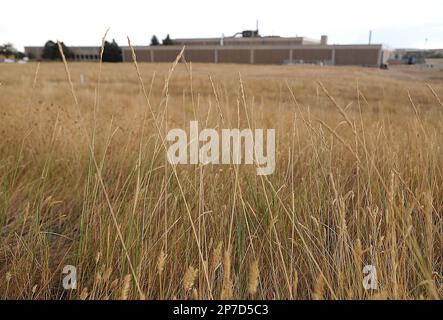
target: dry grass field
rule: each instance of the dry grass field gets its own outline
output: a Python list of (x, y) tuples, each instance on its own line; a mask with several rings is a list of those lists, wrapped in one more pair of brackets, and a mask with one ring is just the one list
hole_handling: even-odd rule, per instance
[[(133, 64), (103, 64), (100, 74), (98, 63), (68, 63), (72, 85), (71, 89), (63, 63), (30, 63), (26, 65), (0, 65), (0, 299), (441, 299), (443, 294), (443, 72), (435, 69), (397, 67), (389, 70), (349, 67), (214, 65), (196, 64), (139, 64), (140, 79)], [(253, 165), (183, 165), (175, 167), (166, 162), (164, 138), (170, 128), (188, 129), (190, 120), (197, 120), (208, 128), (276, 128), (276, 171), (270, 176), (257, 176)], [(62, 285), (64, 265), (77, 266), (77, 290), (65, 290)], [(363, 289), (364, 265), (376, 266), (378, 289)]]

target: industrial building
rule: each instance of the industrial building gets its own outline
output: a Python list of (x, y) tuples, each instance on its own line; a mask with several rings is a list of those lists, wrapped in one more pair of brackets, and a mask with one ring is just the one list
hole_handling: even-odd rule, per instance
[[(382, 45), (329, 45), (327, 36), (322, 36), (320, 40), (299, 37), (260, 36), (257, 31), (243, 31), (231, 37), (209, 38), (172, 39), (172, 45), (134, 46), (138, 62), (148, 62), (157, 63), (174, 61), (181, 50), (185, 45), (184, 57), (188, 62), (209, 63), (273, 64), (279, 65), (286, 64), (299, 64), (352, 65), (375, 67), (385, 64), (389, 57), (389, 53), (383, 49)], [(100, 47), (68, 47), (74, 55), (76, 61), (98, 61)], [(43, 47), (25, 47), (25, 53), (30, 53), (38, 60), (41, 56)], [(132, 62), (132, 53), (130, 47), (122, 47), (123, 62)]]
[[(211, 63), (272, 64), (304, 64), (302, 63), (333, 65), (355, 65), (377, 67), (385, 63), (389, 57), (388, 51), (383, 50), (382, 45), (328, 45), (328, 36), (322, 36), (319, 40), (302, 37), (259, 36), (258, 30), (253, 31), (244, 31), (231, 37), (186, 39), (172, 39), (173, 45), (161, 46), (139, 46), (133, 47), (139, 62), (172, 62), (184, 46), (186, 47), (184, 54), (185, 59), (192, 62)], [(123, 61), (132, 61), (132, 52), (126, 46), (123, 50)]]

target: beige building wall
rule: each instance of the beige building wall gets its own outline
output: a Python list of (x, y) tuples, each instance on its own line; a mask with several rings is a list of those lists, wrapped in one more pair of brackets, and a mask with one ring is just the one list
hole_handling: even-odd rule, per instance
[(25, 51), (25, 54), (32, 57), (37, 60), (41, 59), (41, 58), (43, 51), (43, 47), (39, 47), (31, 46), (29, 47), (24, 47)]
[[(322, 46), (318, 45), (300, 46), (273, 46), (267, 45), (247, 46), (240, 48), (237, 46), (207, 46), (192, 46), (185, 49), (184, 55), (186, 60), (191, 62), (212, 63), (273, 64), (297, 63), (301, 61), (308, 63), (322, 63), (340, 65), (379, 66), (382, 62), (382, 45), (347, 45), (343, 46), (337, 45), (330, 45)], [(173, 62), (182, 48), (179, 46), (147, 46), (134, 48), (139, 62)], [(125, 47), (123, 50), (123, 57), (124, 61), (132, 61), (131, 49)]]
[(221, 63), (233, 63), (250, 64), (251, 62), (251, 50), (249, 49), (218, 49), (218, 62)]
[(99, 47), (68, 47), (71, 52), (72, 52), (74, 60), (79, 61), (98, 61), (100, 58), (100, 52), (101, 48)]
[[(151, 62), (151, 50), (143, 49), (145, 50), (139, 50), (135, 49), (134, 51), (136, 52), (137, 58), (139, 61), (146, 62)], [(128, 48), (122, 48), (122, 52), (123, 62), (132, 62), (132, 51)]]
[(380, 65), (381, 61), (380, 62), (381, 56), (381, 48), (355, 48), (349, 47), (351, 48), (335, 48), (335, 65), (351, 65), (372, 66), (376, 66)]
[(215, 63), (215, 54), (214, 50), (198, 50), (188, 49), (190, 50), (185, 50), (184, 54), (186, 61), (194, 62), (211, 63)]
[(288, 61), (290, 60), (290, 50), (288, 49), (255, 49), (254, 52), (254, 59), (253, 63), (258, 64), (283, 64)]
[(156, 62), (170, 62), (174, 61), (179, 54), (181, 50), (182, 49), (172, 49), (172, 48), (168, 50), (152, 50), (153, 52), (153, 61)]
[(295, 60), (302, 60), (306, 62), (315, 62), (319, 61), (323, 62), (328, 61), (332, 61), (333, 59), (333, 49), (326, 48), (324, 49), (306, 49), (302, 48), (300, 49), (296, 49), (292, 50), (292, 59)]

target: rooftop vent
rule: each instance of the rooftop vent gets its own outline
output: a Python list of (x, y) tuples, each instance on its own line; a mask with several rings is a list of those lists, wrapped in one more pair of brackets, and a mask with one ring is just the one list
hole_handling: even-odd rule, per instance
[(328, 43), (328, 36), (326, 35), (322, 35), (321, 38), (321, 45), (327, 45)]

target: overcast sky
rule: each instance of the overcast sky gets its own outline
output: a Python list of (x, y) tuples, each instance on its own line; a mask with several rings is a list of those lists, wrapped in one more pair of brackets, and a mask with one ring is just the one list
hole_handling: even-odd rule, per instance
[(392, 47), (443, 48), (443, 0), (310, 0), (306, 1), (286, 0), (259, 1), (239, 0), (174, 0), (120, 0), (95, 1), (91, 0), (37, 0), (23, 0), (19, 1), (5, 1), (1, 4), (0, 33), (0, 43), (11, 42), (21, 50), (26, 45), (43, 45), (47, 39), (64, 41), (68, 45), (99, 45), (104, 31), (110, 26), (109, 39), (115, 38), (120, 45), (127, 45), (126, 36), (129, 36), (135, 45), (148, 45), (151, 37), (155, 33), (161, 40), (168, 33), (173, 37), (218, 37), (223, 33), (228, 36), (245, 29), (255, 29), (256, 20), (259, 19), (259, 27), (261, 35), (304, 36), (318, 39), (323, 34), (328, 34), (330, 43), (344, 44), (353, 43), (367, 43), (369, 30), (373, 30), (373, 43), (381, 43)]

